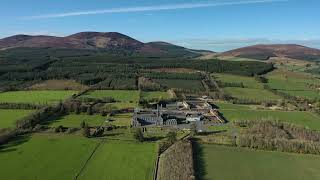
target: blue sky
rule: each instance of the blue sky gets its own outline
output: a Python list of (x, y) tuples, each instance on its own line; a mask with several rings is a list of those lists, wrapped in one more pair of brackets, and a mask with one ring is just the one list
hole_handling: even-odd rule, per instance
[(76, 0), (30, 0), (26, 1), (15, 0), (0, 2), (0, 38), (16, 34), (45, 34), (63, 36), (82, 31), (120, 32), (145, 42), (162, 40), (192, 48), (222, 51), (248, 45), (264, 43), (297, 43), (313, 47), (320, 48), (320, 0), (314, 0)]

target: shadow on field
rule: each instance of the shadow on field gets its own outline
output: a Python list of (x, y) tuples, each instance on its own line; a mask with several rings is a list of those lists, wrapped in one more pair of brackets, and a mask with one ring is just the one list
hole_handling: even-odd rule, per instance
[(218, 131), (213, 131), (201, 132), (196, 135), (202, 136), (213, 135), (225, 132), (227, 132), (227, 130), (216, 130)]
[(198, 143), (194, 141), (192, 141), (193, 152), (193, 156), (194, 166), (196, 180), (206, 180), (205, 177), (205, 176), (207, 173), (205, 165), (204, 155), (203, 151), (203, 147)]
[(124, 134), (125, 133), (113, 132), (111, 133), (106, 133), (101, 136), (102, 137), (114, 137), (119, 136)]
[(31, 136), (29, 135), (22, 135), (24, 136), (19, 136), (14, 138), (8, 143), (4, 145), (0, 146), (0, 153), (11, 152), (15, 151), (17, 150), (16, 146), (23, 144), (27, 142), (31, 139)]
[(154, 142), (152, 141), (158, 141), (162, 139), (164, 139), (164, 137), (154, 136), (150, 137), (146, 137), (145, 136), (144, 141)]

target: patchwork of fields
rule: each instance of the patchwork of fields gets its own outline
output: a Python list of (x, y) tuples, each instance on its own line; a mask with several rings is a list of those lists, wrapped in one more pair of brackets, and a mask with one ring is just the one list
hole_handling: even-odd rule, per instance
[(310, 129), (320, 130), (320, 117), (310, 112), (296, 111), (283, 111), (261, 110), (251, 109), (250, 106), (240, 105), (236, 105), (228, 103), (215, 103), (220, 107), (220, 111), (223, 115), (228, 121), (245, 120), (277, 120), (295, 124), (306, 127)]
[(303, 73), (293, 72), (281, 70), (277, 70), (267, 74), (267, 79), (268, 77), (269, 81), (268, 85), (273, 89), (275, 89), (293, 96), (298, 96), (310, 99), (319, 98), (320, 96), (320, 91), (316, 88), (320, 86), (320, 80), (315, 78), (309, 77), (311, 76)]
[[(281, 96), (276, 95), (271, 92), (267, 90), (263, 89), (263, 84), (258, 82), (255, 78), (251, 77), (240, 76), (225, 74), (218, 74), (216, 73), (212, 76), (219, 82), (220, 82), (223, 87), (223, 91), (228, 94), (235, 98), (249, 100), (258, 102), (267, 101), (275, 101), (283, 98), (279, 97)], [(231, 87), (234, 86), (239, 86), (241, 85), (243, 87)]]
[(288, 153), (261, 151), (256, 151), (243, 148), (238, 148), (213, 145), (200, 145), (198, 153), (200, 154), (202, 161), (198, 163), (203, 164), (197, 170), (199, 179), (214, 180), (218, 179), (229, 180), (262, 180), (279, 179), (283, 180), (302, 179), (314, 180), (320, 178), (320, 172), (317, 170), (320, 165), (320, 156), (312, 155), (304, 155)]
[(227, 87), (223, 89), (225, 90), (224, 91), (229, 94), (233, 97), (240, 99), (246, 99), (254, 101), (259, 101), (257, 102), (264, 101), (275, 101), (281, 99), (283, 99), (279, 96), (274, 94), (269, 91), (262, 89), (253, 89), (245, 88), (231, 87)]
[(214, 73), (213, 76), (217, 81), (220, 81), (226, 83), (243, 83), (243, 84), (245, 88), (259, 89), (263, 88), (261, 87), (263, 86), (254, 79), (255, 78), (243, 76), (239, 76), (228, 74), (220, 74)]
[[(105, 141), (94, 139), (90, 139), (73, 135), (55, 135), (37, 134), (30, 137), (26, 136), (22, 137), (0, 149), (0, 162), (7, 162), (2, 168), (1, 175), (3, 179), (10, 179), (14, 180), (23, 179), (43, 179), (51, 180), (58, 179), (74, 179), (78, 174), (80, 179), (108, 179), (110, 178), (115, 180), (130, 179), (148, 180), (152, 178), (156, 156), (156, 143), (141, 143), (122, 141)], [(126, 172), (123, 173), (124, 168)]]

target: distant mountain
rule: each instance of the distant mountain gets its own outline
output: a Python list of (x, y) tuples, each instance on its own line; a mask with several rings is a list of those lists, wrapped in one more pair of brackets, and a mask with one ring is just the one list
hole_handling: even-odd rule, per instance
[(273, 57), (286, 58), (296, 59), (301, 60), (306, 60), (311, 61), (316, 60), (320, 60), (320, 50), (299, 45), (291, 44), (274, 44), (272, 45), (257, 45), (246, 47), (241, 48), (225, 52), (220, 54), (219, 56), (230, 56), (234, 57), (247, 58), (261, 60), (267, 60)]
[(123, 34), (115, 32), (109, 32), (105, 33), (97, 32), (82, 32), (65, 37), (43, 36), (37, 36), (19, 35), (8, 37), (9, 38), (0, 39), (0, 49), (3, 50), (15, 48), (44, 48), (67, 49), (108, 50), (117, 51), (118, 55), (122, 51), (133, 54), (145, 56), (153, 56), (157, 57), (160, 56), (179, 57), (177, 56), (186, 57), (195, 57), (201, 55), (201, 51), (192, 50), (164, 42), (157, 42), (143, 43), (137, 40)]

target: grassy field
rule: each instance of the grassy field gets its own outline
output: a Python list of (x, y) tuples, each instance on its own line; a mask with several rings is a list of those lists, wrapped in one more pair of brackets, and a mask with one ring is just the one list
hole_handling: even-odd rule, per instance
[(95, 90), (97, 91), (92, 91), (82, 96), (83, 97), (100, 98), (111, 97), (115, 99), (116, 101), (125, 102), (138, 102), (139, 100), (139, 91), (121, 90)]
[(7, 109), (0, 109), (0, 128), (10, 128), (15, 127), (15, 122), (20, 119), (34, 112), (34, 110), (25, 110)]
[(138, 107), (138, 103), (137, 102), (133, 103), (127, 102), (117, 102), (115, 103), (107, 103), (105, 106), (107, 109), (107, 105), (109, 107), (112, 107), (112, 109), (123, 109), (134, 108)]
[(262, 89), (251, 89), (247, 88), (229, 87), (225, 87), (227, 88), (223, 88), (223, 89), (226, 93), (231, 95), (233, 97), (240, 99), (246, 99), (256, 101), (268, 101), (277, 100), (281, 99), (281, 97), (272, 93), (272, 92)]
[(54, 180), (58, 179), (65, 180), (71, 180), (76, 176), (89, 157), (98, 142), (94, 140), (76, 136), (54, 135), (33, 135), (31, 138), (25, 137), (9, 144), (0, 150), (0, 162), (6, 162), (1, 167), (1, 179), (19, 180), (24, 179), (32, 180), (39, 179)]
[(142, 92), (141, 94), (141, 98), (145, 100), (161, 99), (166, 100), (171, 98), (171, 95), (167, 92), (156, 91), (152, 92)]
[(319, 91), (314, 88), (320, 86), (320, 80), (312, 77), (309, 75), (305, 73), (293, 72), (282, 70), (278, 70), (272, 72), (267, 75), (267, 77), (269, 80), (268, 85), (272, 88), (291, 95), (303, 97), (311, 99), (318, 97), (320, 96)]
[(262, 120), (266, 119), (271, 120), (276, 120), (283, 121), (303, 126), (311, 129), (320, 130), (320, 117), (310, 112), (294, 111), (287, 111), (257, 110), (250, 108), (250, 106), (241, 105), (237, 105), (226, 103), (216, 103), (216, 105), (220, 108), (219, 110), (228, 121), (245, 120)]
[(269, 91), (263, 89), (263, 84), (258, 82), (252, 77), (248, 77), (240, 76), (225, 74), (216, 74), (218, 73), (214, 74), (213, 75), (215, 79), (224, 83), (243, 83), (243, 84), (245, 88), (237, 87), (224, 87), (223, 89), (225, 92), (233, 97), (240, 99), (246, 99), (254, 101), (265, 101), (276, 100), (281, 99), (281, 97), (272, 93)]
[(279, 90), (279, 91), (293, 96), (304, 97), (310, 99), (320, 98), (320, 91), (302, 90), (304, 91), (298, 90)]
[(163, 86), (170, 88), (181, 89), (185, 89), (199, 91), (203, 91), (204, 89), (204, 88), (200, 80), (187, 80), (169, 79), (156, 79), (155, 81)]
[(76, 82), (77, 81), (71, 80), (48, 80), (43, 82), (35, 84), (28, 88), (28, 89), (35, 90), (81, 90), (87, 88), (87, 86), (81, 84)]
[(79, 180), (99, 179), (126, 180), (124, 179), (133, 180), (148, 180), (152, 179), (153, 175), (154, 165), (156, 159), (156, 155), (157, 149), (155, 143), (140, 143), (121, 141), (112, 141), (108, 140), (99, 147), (93, 156), (88, 163), (82, 174), (79, 176)]
[(107, 122), (113, 125), (120, 126), (130, 126), (131, 124), (133, 114), (131, 113), (126, 113), (124, 114), (117, 114), (114, 116), (108, 118), (109, 122)]
[(218, 101), (213, 103), (217, 106), (218, 106), (219, 109), (224, 110), (230, 109), (233, 110), (247, 110), (251, 109), (251, 106), (247, 105), (234, 104), (225, 102), (220, 102)]
[(0, 93), (0, 103), (5, 103), (3, 102), (12, 103), (27, 103), (40, 104), (53, 103), (58, 102), (72, 96), (72, 95), (77, 93), (77, 91), (12, 91), (8, 92)]
[(71, 127), (80, 128), (80, 125), (83, 121), (89, 124), (89, 126), (99, 126), (103, 124), (107, 119), (107, 118), (100, 115), (94, 115), (78, 114), (80, 115), (75, 114), (71, 114), (62, 117), (56, 120), (55, 120), (51, 123), (50, 124), (51, 127), (56, 127), (61, 125), (65, 127)]
[(252, 77), (239, 76), (227, 74), (219, 74), (215, 73), (214, 75), (213, 73), (214, 78), (219, 81), (227, 83), (243, 83), (244, 87), (248, 88), (261, 89), (262, 87), (263, 86), (259, 83)]
[(320, 167), (320, 156), (293, 154), (277, 152), (255, 151), (247, 149), (212, 145), (200, 145), (200, 154), (202, 154), (203, 162), (198, 163), (203, 163), (202, 167), (200, 166), (197, 172), (202, 172), (199, 179), (212, 180), (220, 179), (227, 180), (268, 180), (272, 179), (291, 180), (313, 180), (320, 179), (320, 172), (318, 167)]
[[(100, 126), (105, 123), (108, 123), (112, 125), (121, 126), (130, 126), (132, 118), (132, 114), (131, 113), (127, 113), (125, 114), (116, 114), (115, 116), (109, 117), (104, 117), (100, 115), (94, 115), (78, 114), (80, 115), (74, 114), (70, 114), (53, 121), (50, 125), (52, 127), (57, 127), (61, 125), (65, 127), (69, 127), (80, 128), (80, 126), (81, 122), (85, 122), (89, 124), (89, 126)], [(108, 120), (110, 122), (105, 122)]]

